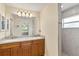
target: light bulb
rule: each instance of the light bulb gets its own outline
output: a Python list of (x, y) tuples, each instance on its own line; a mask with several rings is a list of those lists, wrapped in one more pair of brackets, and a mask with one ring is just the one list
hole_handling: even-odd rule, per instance
[(26, 17), (29, 17), (29, 13), (26, 13)]
[(18, 16), (21, 16), (21, 12), (18, 12)]
[(30, 17), (32, 17), (33, 16), (30, 12)]
[(23, 18), (25, 15), (25, 13), (23, 11), (22, 14)]
[(62, 4), (61, 6), (62, 10), (64, 8)]

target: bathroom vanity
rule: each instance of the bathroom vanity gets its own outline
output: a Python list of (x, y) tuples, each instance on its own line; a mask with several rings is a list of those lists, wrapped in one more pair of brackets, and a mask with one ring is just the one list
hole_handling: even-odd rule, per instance
[(44, 53), (45, 49), (45, 39), (42, 37), (27, 37), (25, 38), (18, 38), (10, 39), (6, 39), (0, 40), (0, 56), (44, 56), (45, 51)]
[(11, 14), (11, 19), (10, 17), (8, 18), (9, 17), (5, 18), (7, 17), (1, 15), (0, 20), (0, 26), (1, 24), (0, 29), (0, 56), (44, 56), (45, 51), (44, 53), (45, 47), (45, 41), (44, 37), (40, 36), (40, 32), (39, 29), (40, 31), (39, 26), (41, 24), (37, 24), (39, 23), (39, 18), (35, 17), (30, 17), (32, 18), (26, 17), (21, 17), (14, 14)]

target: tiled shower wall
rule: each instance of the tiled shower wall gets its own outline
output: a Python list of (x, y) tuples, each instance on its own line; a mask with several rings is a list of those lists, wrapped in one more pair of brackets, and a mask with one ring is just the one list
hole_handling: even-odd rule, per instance
[[(79, 57), (79, 28), (66, 28), (62, 30), (62, 42), (63, 40), (62, 44), (63, 52), (68, 55), (78, 55)], [(77, 5), (72, 7), (62, 12), (62, 18), (66, 18), (74, 15), (79, 15), (79, 4)]]
[(63, 42), (62, 46), (63, 44), (63, 51), (65, 54), (73, 56), (74, 55), (75, 56), (79, 56), (79, 28), (69, 28), (67, 29), (63, 29), (62, 36)]

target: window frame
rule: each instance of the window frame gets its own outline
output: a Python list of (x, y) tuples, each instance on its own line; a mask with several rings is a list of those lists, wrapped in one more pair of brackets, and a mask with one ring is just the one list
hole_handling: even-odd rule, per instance
[[(0, 31), (5, 31), (10, 29), (10, 25), (8, 24), (10, 24), (10, 20), (5, 18), (4, 16), (0, 16), (0, 23), (1, 27), (0, 25)], [(4, 22), (4, 27), (3, 25)], [(3, 22), (3, 23), (2, 24), (2, 22)], [(7, 28), (7, 26), (8, 26), (8, 27)]]
[[(69, 25), (74, 24), (76, 25), (79, 21), (79, 20), (77, 20), (73, 20), (75, 19), (75, 17), (77, 17), (77, 19), (79, 18), (78, 17), (79, 15), (75, 15), (75, 16), (73, 16), (62, 19), (62, 28), (79, 28), (78, 26), (70, 26), (66, 27), (67, 24), (71, 24)], [(68, 21), (65, 22), (66, 19), (71, 19), (69, 20), (74, 19), (71, 21), (68, 22)]]

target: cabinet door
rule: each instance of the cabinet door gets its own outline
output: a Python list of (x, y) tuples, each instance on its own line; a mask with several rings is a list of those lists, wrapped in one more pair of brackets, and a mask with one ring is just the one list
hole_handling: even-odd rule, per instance
[(16, 43), (12, 45), (14, 47), (11, 47), (11, 56), (18, 56), (18, 51), (20, 48), (20, 43)]
[[(13, 47), (15, 48), (11, 48), (11, 56), (18, 56), (20, 54), (18, 53), (19, 47)], [(20, 51), (19, 50), (19, 52), (20, 52)]]
[(19, 43), (11, 43), (7, 44), (4, 44), (0, 45), (0, 55), (3, 56), (16, 56), (17, 54), (17, 48), (19, 47)]
[(10, 56), (10, 49), (6, 48), (8, 49), (0, 49), (0, 56)]
[(32, 48), (32, 42), (30, 41), (25, 41), (27, 42), (22, 42), (21, 47), (22, 45), (22, 52), (23, 56), (31, 56), (32, 54), (31, 50), (32, 52), (31, 46)]
[(16, 56), (23, 56), (23, 51), (21, 50), (24, 50), (20, 47), (19, 49), (18, 47), (18, 53), (17, 51), (18, 55)]
[(32, 44), (32, 55), (35, 56), (43, 56), (44, 54), (44, 43), (45, 45), (44, 40), (40, 39), (41, 40), (34, 40)]
[(2, 56), (2, 49), (0, 49), (0, 56)]

